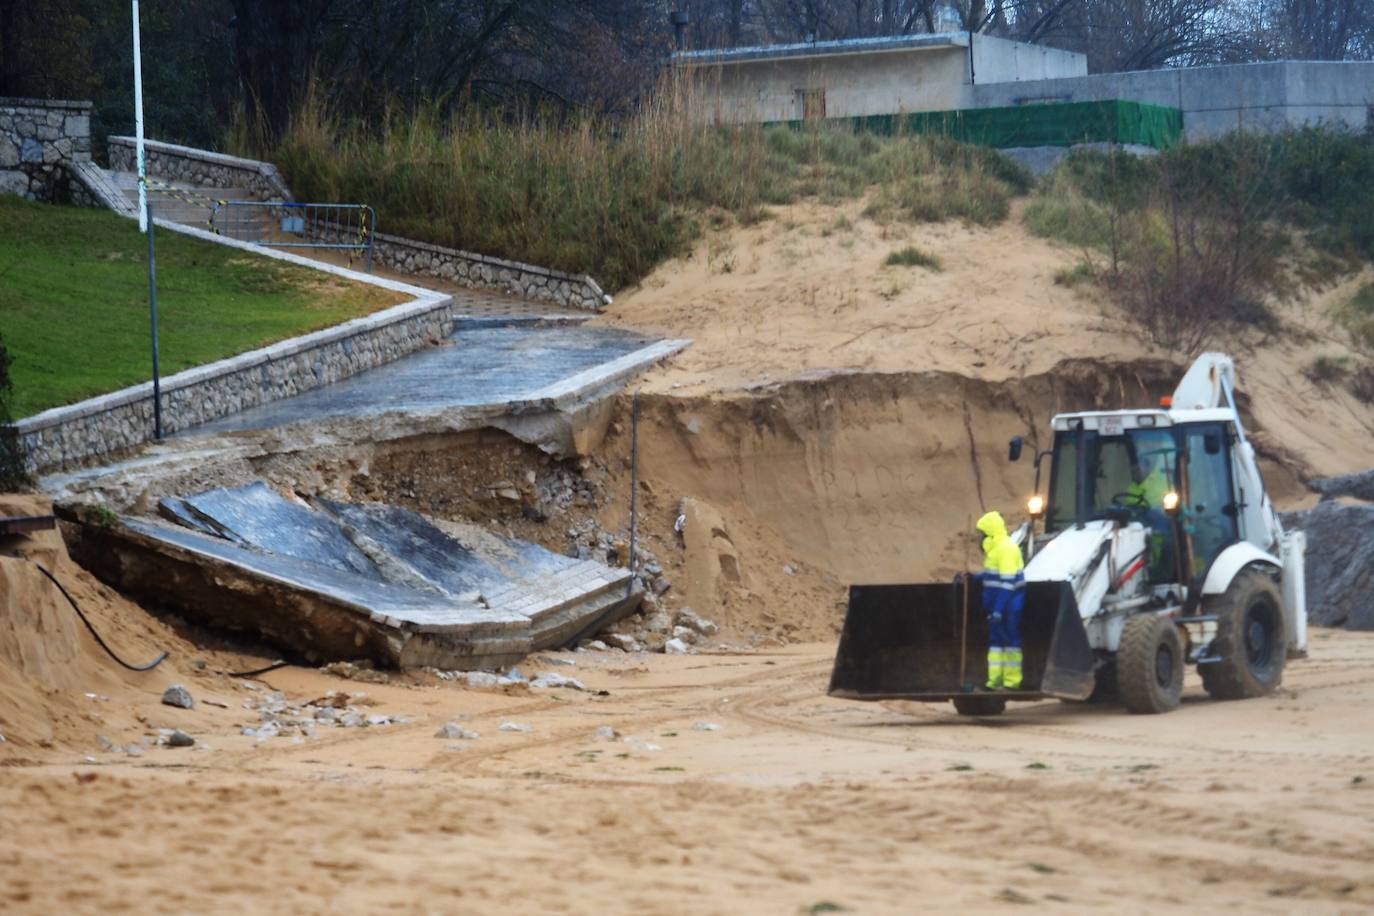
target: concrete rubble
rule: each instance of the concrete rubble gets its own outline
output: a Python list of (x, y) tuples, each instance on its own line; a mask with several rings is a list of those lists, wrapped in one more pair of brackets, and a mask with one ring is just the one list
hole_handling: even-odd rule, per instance
[[(239, 727), (243, 735), (263, 740), (279, 738), (315, 739), (323, 729), (381, 727), (410, 723), (410, 717), (366, 713), (365, 708), (373, 704), (367, 694), (330, 691), (322, 697), (302, 703), (290, 703), (281, 691), (264, 691), (260, 697), (248, 697), (243, 702), (243, 708), (256, 715), (257, 721)], [(250, 689), (261, 689), (249, 684)]]

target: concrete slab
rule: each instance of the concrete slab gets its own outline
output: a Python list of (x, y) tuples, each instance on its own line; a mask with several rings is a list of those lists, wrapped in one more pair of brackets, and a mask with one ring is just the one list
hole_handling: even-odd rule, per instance
[(495, 667), (515, 663), (528, 652), (558, 647), (633, 610), (643, 596), (633, 591), (630, 572), (557, 554), (535, 544), (502, 537), (468, 525), (439, 525), (408, 509), (378, 504), (352, 504), (322, 500), (313, 506), (292, 500), (259, 483), (163, 500), (159, 508), (168, 522), (127, 516), (114, 525), (85, 526), (73, 549), (81, 561), (107, 582), (128, 592), (171, 605), (206, 624), (246, 631), (316, 661), (367, 658), (387, 666), (433, 665), (444, 668)]
[(372, 416), (388, 413), (416, 415), (458, 408), (495, 407), (548, 398), (551, 392), (572, 391), (559, 385), (571, 379), (585, 383), (603, 367), (616, 362), (614, 370), (640, 368), (676, 350), (661, 347), (665, 342), (620, 329), (579, 326), (550, 326), (517, 323), (505, 326), (458, 327), (447, 345), (418, 353), (321, 389), (267, 404), (188, 430), (186, 436), (275, 428), (299, 423)]

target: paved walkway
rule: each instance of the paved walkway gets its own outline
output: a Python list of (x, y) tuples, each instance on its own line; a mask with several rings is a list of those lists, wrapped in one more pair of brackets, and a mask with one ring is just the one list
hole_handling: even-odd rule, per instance
[(274, 428), (304, 422), (392, 413), (420, 414), (452, 408), (510, 405), (511, 409), (625, 379), (686, 345), (686, 341), (665, 341), (618, 329), (576, 325), (558, 326), (529, 322), (495, 327), (460, 323), (447, 345), (425, 350), (317, 390), (265, 404), (186, 431), (183, 436)]

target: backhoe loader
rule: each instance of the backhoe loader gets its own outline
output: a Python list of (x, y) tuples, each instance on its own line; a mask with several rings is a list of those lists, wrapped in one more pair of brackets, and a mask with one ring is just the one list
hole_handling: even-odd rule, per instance
[[(1221, 353), (1200, 356), (1158, 408), (1061, 414), (1052, 418), (1053, 447), (1034, 456), (1035, 486), (1026, 508), (1029, 519), (1014, 535), (1025, 556), (1024, 677), (1018, 690), (984, 690), (988, 636), (979, 580), (971, 575), (951, 583), (853, 585), (828, 692), (836, 697), (860, 700), (952, 701), (959, 714), (999, 715), (1010, 701), (1118, 699), (1133, 713), (1163, 713), (1179, 706), (1185, 667), (1196, 666), (1206, 691), (1216, 699), (1262, 696), (1279, 686), (1286, 660), (1307, 655), (1303, 533), (1285, 532), (1267, 494), (1236, 404), (1234, 362)], [(1009, 459), (1019, 460), (1024, 444), (1020, 436), (1010, 442)], [(1049, 459), (1048, 490), (1041, 493), (1041, 468)]]

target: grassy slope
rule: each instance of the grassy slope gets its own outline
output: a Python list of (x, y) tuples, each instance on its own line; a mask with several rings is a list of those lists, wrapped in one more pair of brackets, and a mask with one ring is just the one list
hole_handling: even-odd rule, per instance
[(278, 165), (301, 198), (366, 202), (376, 207), (384, 231), (430, 242), (592, 275), (612, 292), (633, 284), (664, 260), (685, 251), (703, 222), (729, 212), (748, 224), (766, 216), (765, 207), (811, 197), (830, 202), (872, 194), (874, 214), (893, 221), (963, 220), (986, 225), (1005, 219), (1011, 197), (1029, 188), (1029, 175), (996, 152), (935, 137), (858, 135), (843, 124), (811, 124), (804, 129), (694, 126), (690, 100), (666, 91), (625, 122), (532, 120), (512, 124), (461, 114), (448, 121), (428, 114), (390, 116), (378, 124), (335, 120), (318, 107), (302, 110), (281, 142), (263, 155)]
[[(103, 211), (35, 204), (0, 194), (0, 335), (13, 358), (14, 416), (18, 418), (147, 380), (151, 372), (146, 240), (134, 222)], [(401, 301), (399, 295), (161, 230), (156, 236), (162, 372), (166, 375), (356, 317)]]

